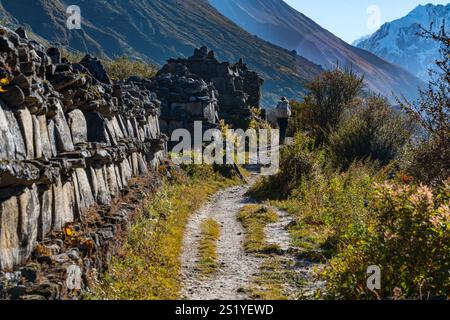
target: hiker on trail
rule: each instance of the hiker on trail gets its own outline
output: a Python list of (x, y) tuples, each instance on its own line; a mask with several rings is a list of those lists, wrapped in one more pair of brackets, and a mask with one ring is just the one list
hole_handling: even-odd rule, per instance
[(277, 121), (280, 131), (280, 144), (285, 144), (287, 130), (289, 122), (289, 118), (290, 118), (292, 114), (291, 109), (289, 102), (286, 97), (281, 97), (280, 101), (279, 101), (276, 109)]

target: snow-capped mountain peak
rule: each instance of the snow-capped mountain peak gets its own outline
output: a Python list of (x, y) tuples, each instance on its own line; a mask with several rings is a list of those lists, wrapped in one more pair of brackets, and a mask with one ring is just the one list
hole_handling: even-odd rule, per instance
[(420, 32), (420, 26), (427, 29), (431, 27), (436, 31), (445, 22), (447, 31), (450, 26), (450, 4), (445, 5), (436, 5), (428, 4), (426, 5), (420, 5), (403, 18), (384, 24), (380, 29), (367, 39), (357, 42), (356, 46), (376, 54), (391, 62), (402, 66), (420, 78), (425, 79), (428, 77), (428, 69), (433, 66), (435, 60), (439, 55), (439, 46), (431, 40), (424, 39), (417, 34)]

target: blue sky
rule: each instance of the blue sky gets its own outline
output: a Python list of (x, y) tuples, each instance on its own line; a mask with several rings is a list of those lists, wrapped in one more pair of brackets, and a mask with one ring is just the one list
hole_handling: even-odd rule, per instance
[(349, 43), (363, 36), (373, 33), (377, 29), (373, 26), (403, 17), (417, 6), (430, 3), (437, 4), (449, 4), (450, 0), (430, 0), (426, 1), (414, 0), (283, 0), (318, 23), (322, 26)]

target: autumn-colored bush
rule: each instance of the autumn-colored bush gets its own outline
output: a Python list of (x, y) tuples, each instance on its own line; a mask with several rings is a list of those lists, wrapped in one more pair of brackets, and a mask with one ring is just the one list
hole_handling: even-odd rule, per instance
[[(372, 199), (368, 204), (368, 210), (371, 216), (365, 227), (367, 232), (355, 235), (350, 233), (341, 237), (342, 241), (339, 253), (329, 262), (329, 266), (323, 274), (327, 281), (329, 295), (334, 298), (362, 298), (366, 299), (398, 297), (415, 298), (450, 298), (450, 279), (448, 271), (450, 266), (450, 184), (446, 183), (440, 188), (435, 190), (422, 185), (417, 186), (397, 183), (384, 183), (375, 185)], [(372, 265), (380, 266), (381, 271), (382, 289), (373, 291), (369, 290), (366, 284), (366, 269)]]
[(124, 80), (134, 76), (144, 78), (150, 78), (156, 75), (158, 70), (156, 66), (141, 60), (134, 60), (126, 56), (123, 56), (112, 59), (105, 59), (101, 61), (105, 64), (105, 68), (112, 80)]

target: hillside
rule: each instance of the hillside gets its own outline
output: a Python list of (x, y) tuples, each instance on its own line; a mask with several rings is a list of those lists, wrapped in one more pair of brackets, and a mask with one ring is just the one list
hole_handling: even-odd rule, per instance
[(366, 51), (353, 47), (320, 26), (308, 17), (297, 11), (281, 0), (210, 0), (211, 4), (215, 6), (220, 12), (249, 32), (266, 40), (290, 50), (297, 50), (298, 54), (326, 68), (334, 67), (337, 61), (341, 66), (352, 66), (355, 71), (361, 74), (365, 74), (366, 82), (371, 89), (389, 96), (393, 91), (396, 95), (403, 93), (410, 96), (414, 96), (421, 81), (401, 68), (386, 61)]
[(374, 53), (393, 63), (400, 65), (423, 80), (428, 78), (428, 68), (434, 64), (434, 60), (439, 56), (439, 45), (431, 40), (421, 38), (416, 34), (420, 31), (419, 24), (426, 28), (428, 28), (432, 22), (435, 28), (439, 28), (445, 20), (446, 22), (447, 31), (450, 26), (450, 4), (445, 6), (429, 4), (425, 6), (419, 6), (403, 18), (385, 24), (376, 32), (368, 38), (357, 43), (358, 47)]
[[(195, 48), (204, 45), (215, 51), (219, 60), (235, 62), (242, 58), (253, 69), (262, 75), (265, 80), (265, 104), (270, 105), (281, 95), (299, 99), (304, 92), (303, 84), (321, 71), (320, 67), (299, 56), (262, 40), (246, 32), (215, 10), (206, 0), (155, 0), (151, 1), (141, 0), (114, 0), (110, 1), (94, 0), (41, 0), (31, 1), (1, 0), (0, 2), (8, 15), (14, 17), (17, 23), (29, 25), (33, 31), (48, 40), (69, 46), (81, 51), (114, 56), (125, 54), (143, 59), (162, 65), (168, 57), (189, 57)], [(82, 23), (82, 30), (68, 30), (66, 26), (66, 5), (77, 5), (81, 7)]]

